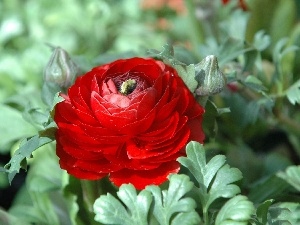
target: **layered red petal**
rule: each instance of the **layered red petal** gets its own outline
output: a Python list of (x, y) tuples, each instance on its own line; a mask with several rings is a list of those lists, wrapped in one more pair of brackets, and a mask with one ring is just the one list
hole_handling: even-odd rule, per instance
[[(60, 159), (60, 166), (76, 177), (82, 179), (99, 179), (109, 174), (112, 181), (118, 186), (124, 183), (132, 183), (137, 189), (141, 189), (150, 184), (160, 184), (165, 181), (170, 173), (178, 173), (179, 165), (176, 161), (177, 157), (184, 155), (184, 148), (189, 140), (203, 142), (204, 134), (201, 126), (204, 110), (196, 101), (184, 83), (173, 68), (153, 59), (132, 58), (130, 59), (122, 59), (102, 66), (96, 67), (76, 80), (74, 85), (70, 87), (64, 101), (57, 104), (55, 114), (55, 118), (58, 128), (56, 136), (57, 144), (57, 154)], [(135, 86), (130, 87), (128, 92), (120, 92), (120, 86), (129, 79), (135, 81)]]

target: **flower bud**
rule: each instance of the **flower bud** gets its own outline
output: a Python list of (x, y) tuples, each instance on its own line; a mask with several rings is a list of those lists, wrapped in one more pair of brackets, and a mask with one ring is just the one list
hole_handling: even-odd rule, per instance
[(216, 56), (212, 55), (205, 57), (201, 62), (195, 65), (195, 79), (196, 79), (198, 83), (198, 87), (195, 91), (196, 95), (201, 96), (207, 96), (216, 94), (222, 91), (226, 84), (226, 79), (222, 72), (221, 72), (219, 68), (218, 63)]
[(66, 88), (67, 88), (73, 84), (79, 72), (79, 68), (78, 67), (71, 59), (66, 51), (59, 47), (53, 47), (54, 50), (48, 63), (44, 71), (44, 81), (47, 82), (51, 82), (55, 83), (61, 87)]

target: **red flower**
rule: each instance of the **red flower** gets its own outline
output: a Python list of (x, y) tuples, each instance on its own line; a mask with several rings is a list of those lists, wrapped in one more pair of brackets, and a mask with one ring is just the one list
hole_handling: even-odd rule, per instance
[[(245, 2), (243, 1), (245, 0), (239, 0), (239, 7), (245, 11), (247, 10), (247, 6)], [(222, 3), (225, 4), (229, 3), (230, 0), (222, 0)]]
[(124, 183), (131, 183), (138, 189), (142, 189), (147, 185), (154, 184), (158, 185), (165, 181), (170, 173), (178, 173), (179, 165), (176, 159), (185, 154), (184, 146), (191, 140), (203, 142), (204, 136), (201, 126), (203, 109), (196, 101), (175, 70), (159, 61), (151, 59), (133, 58), (132, 59), (118, 60), (109, 64), (97, 67), (77, 79), (74, 85), (70, 87), (64, 101), (57, 104), (55, 118), (58, 128), (56, 136), (57, 144), (56, 152), (60, 160), (60, 166), (71, 174), (78, 178), (92, 180), (99, 179), (109, 174), (112, 182), (119, 186)]

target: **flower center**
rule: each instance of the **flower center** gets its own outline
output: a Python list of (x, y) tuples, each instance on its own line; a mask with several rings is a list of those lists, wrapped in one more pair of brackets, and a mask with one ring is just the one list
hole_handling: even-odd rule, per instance
[(135, 89), (137, 85), (137, 84), (136, 80), (132, 79), (127, 79), (129, 80), (124, 81), (121, 85), (119, 89), (119, 92), (124, 95), (128, 95), (132, 93)]

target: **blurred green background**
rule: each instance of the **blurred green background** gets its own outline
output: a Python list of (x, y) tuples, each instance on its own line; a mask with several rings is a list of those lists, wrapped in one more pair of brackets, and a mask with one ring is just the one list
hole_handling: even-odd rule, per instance
[[(236, 85), (239, 91), (233, 92), (226, 88), (220, 95), (211, 98), (218, 107), (230, 107), (232, 113), (217, 117), (219, 132), (216, 137), (210, 138), (213, 122), (207, 118), (207, 148), (217, 152), (227, 153), (230, 162), (241, 169), (245, 176), (245, 185), (249, 185), (262, 176), (273, 173), (290, 165), (299, 163), (300, 149), (300, 111), (299, 104), (300, 54), (297, 50), (300, 46), (300, 0), (247, 0), (248, 11), (238, 9), (238, 0), (231, 0), (227, 5), (222, 5), (222, 0), (169, 0), (163, 1), (149, 0), (0, 0), (0, 162), (2, 166), (9, 161), (11, 152), (16, 149), (21, 139), (35, 134), (39, 127), (34, 126), (24, 119), (24, 111), (29, 108), (46, 108), (40, 98), (44, 69), (51, 55), (51, 50), (47, 44), (63, 47), (82, 70), (86, 71), (96, 65), (108, 62), (118, 58), (136, 56), (145, 56), (147, 49), (161, 49), (166, 42), (174, 44), (176, 57), (187, 63), (197, 63), (205, 56), (211, 54), (218, 56), (221, 68), (225, 72), (229, 67), (228, 81), (235, 85), (238, 79), (231, 79), (230, 72), (234, 71), (243, 83), (249, 74), (260, 80), (252, 91)], [(286, 98), (285, 91), (296, 83), (295, 93), (290, 96), (294, 102)], [(0, 187), (7, 187), (6, 174), (0, 173)], [(10, 190), (16, 191), (19, 185), (17, 180)], [(215, 110), (207, 108), (207, 113)], [(271, 105), (269, 98), (274, 100)]]

